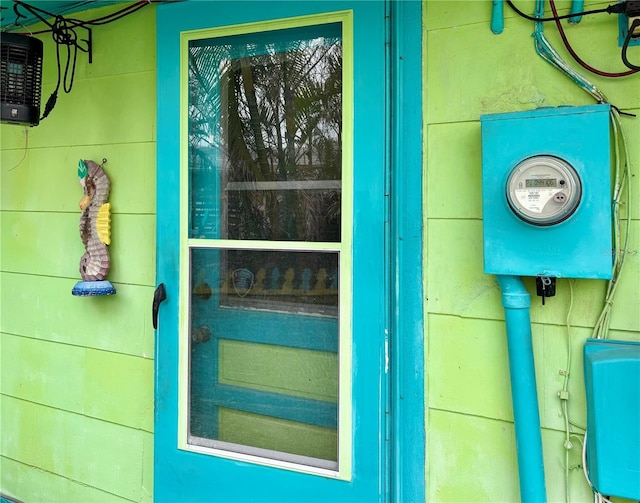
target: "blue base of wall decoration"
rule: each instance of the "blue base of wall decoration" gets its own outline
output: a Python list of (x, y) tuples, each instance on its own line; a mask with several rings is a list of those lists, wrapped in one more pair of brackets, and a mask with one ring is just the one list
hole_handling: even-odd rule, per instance
[(76, 296), (102, 296), (116, 294), (116, 289), (108, 280), (103, 280), (101, 281), (79, 281), (72, 290), (72, 294)]
[(22, 503), (22, 501), (6, 495), (2, 494), (0, 494), (0, 503)]

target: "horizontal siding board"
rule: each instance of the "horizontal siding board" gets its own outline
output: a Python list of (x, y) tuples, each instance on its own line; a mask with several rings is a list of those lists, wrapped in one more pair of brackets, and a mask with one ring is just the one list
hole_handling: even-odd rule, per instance
[[(506, 329), (502, 321), (466, 319), (453, 316), (429, 315), (430, 334), (429, 357), (430, 378), (427, 398), (431, 408), (500, 420), (513, 421), (509, 366), (507, 352)], [(533, 323), (532, 328), (532, 337), (541, 423), (543, 427), (563, 431), (564, 425), (558, 394), (562, 388), (564, 378), (561, 371), (568, 370), (572, 376), (582, 376), (582, 350), (585, 339), (591, 335), (590, 329), (571, 327), (571, 342), (572, 358), (571, 367), (567, 370), (567, 328), (563, 326)], [(579, 424), (585, 425), (584, 385), (581, 377), (569, 380), (569, 409), (572, 420)]]
[[(130, 16), (126, 16), (111, 24), (109, 30), (96, 29), (94, 36), (93, 64), (85, 63), (86, 77), (91, 78), (109, 75), (121, 75), (148, 71), (155, 72), (156, 64), (156, 44), (155, 35), (156, 9), (154, 5), (148, 5)], [(92, 10), (81, 14), (83, 19), (93, 19), (122, 8), (122, 4), (116, 7)]]
[(142, 462), (144, 458), (144, 437), (152, 434), (146, 432), (32, 403), (1, 395), (1, 417), (3, 432), (1, 440), (3, 455), (24, 464), (36, 466), (44, 470), (134, 501), (141, 500)]
[[(4, 234), (2, 244), (3, 267), (5, 271), (80, 279), (78, 270), (80, 259), (85, 252), (78, 230), (80, 214), (64, 213), (11, 212), (4, 212), (3, 217), (3, 225), (0, 231)], [(153, 215), (114, 214), (112, 217), (110, 254), (111, 260), (111, 270), (107, 279), (113, 282), (143, 285), (153, 285), (155, 276), (155, 219)]]
[(432, 461), (429, 466), (427, 497), (427, 501), (442, 502), (511, 502), (520, 501), (519, 492), (514, 432), (512, 423), (453, 413), (445, 411), (428, 410), (429, 440), (427, 444), (428, 458)]
[[(427, 201), (429, 218), (462, 218), (477, 219), (482, 218), (481, 178), (482, 170), (480, 123), (473, 122), (434, 124), (427, 127), (427, 145), (426, 152), (430, 169), (427, 170), (427, 187), (429, 194)], [(640, 171), (640, 142), (628, 141), (632, 180), (636, 179)], [(621, 207), (622, 216), (626, 216), (626, 210), (630, 206), (632, 218), (636, 220), (640, 219), (640, 197), (633, 196), (628, 204), (626, 199)], [(628, 139), (640, 137), (640, 123), (633, 121), (624, 121), (625, 133)], [(632, 186), (632, 192), (637, 195), (636, 186)]]
[[(36, 130), (25, 126), (6, 124), (0, 124), (0, 148), (2, 151), (2, 170), (0, 170), (0, 176), (4, 175), (5, 172), (8, 171), (20, 161), (25, 150), (28, 146), (25, 133), (27, 131), (31, 132)], [(8, 159), (4, 156), (6, 151), (11, 151), (16, 153), (14, 159)]]
[(3, 235), (2, 245), (3, 269), (6, 271), (53, 276), (79, 277), (78, 266), (80, 258), (84, 252), (78, 229), (79, 215), (64, 213), (3, 212), (3, 225), (0, 231)]
[[(514, 431), (513, 423), (431, 409), (428, 413), (430, 429), (428, 448), (429, 458), (433, 461), (430, 465), (427, 500), (441, 502), (511, 502), (520, 500)], [(542, 437), (545, 465), (545, 477), (548, 502), (565, 501), (564, 464), (564, 432), (542, 429)], [(582, 471), (573, 469), (569, 471), (569, 482), (572, 502), (584, 502), (593, 497)], [(581, 464), (579, 448), (573, 448), (569, 458), (570, 467)]]
[[(479, 24), (489, 29), (489, 17), (492, 10), (487, 5), (477, 1), (466, 2), (463, 7), (458, 1), (426, 1), (426, 6), (427, 16), (425, 16), (425, 30), (430, 30), (457, 28), (463, 25), (475, 24)], [(516, 4), (521, 10), (532, 15), (534, 8), (534, 2), (530, 0), (521, 0)], [(504, 8), (504, 16), (508, 27), (511, 28), (512, 20), (518, 17), (517, 13), (505, 5)], [(569, 0), (557, 0), (556, 3), (558, 12), (560, 15), (568, 13), (571, 3)], [(550, 8), (546, 4), (546, 13), (550, 15)]]
[(482, 233), (482, 222), (478, 220), (433, 220), (427, 222), (427, 245), (429, 261), (427, 267), (427, 310), (433, 312), (478, 318), (499, 319), (503, 317), (499, 291), (494, 277), (483, 274)]
[[(3, 394), (48, 406), (148, 431), (153, 431), (153, 360), (121, 354), (4, 334), (0, 334), (1, 353), (0, 357), (3, 373), (0, 390)], [(123, 403), (130, 404), (123, 408)]]
[[(77, 175), (78, 159), (89, 159), (101, 164), (102, 159), (106, 158), (105, 170), (111, 182), (111, 191), (109, 199), (114, 214), (155, 214), (155, 178), (156, 148), (154, 142), (135, 143), (30, 149), (23, 162), (14, 169), (2, 169), (1, 174), (0, 193), (3, 210), (38, 212), (65, 212), (77, 214), (79, 219), (81, 212), (78, 204), (83, 194)], [(23, 149), (14, 149), (1, 151), (2, 166), (16, 166), (23, 154)]]
[(479, 122), (446, 124), (428, 126), (426, 152), (429, 166), (433, 167), (428, 172), (427, 186), (429, 193), (427, 200), (429, 218), (482, 219), (481, 164), (481, 142)]
[[(93, 63), (89, 63), (87, 54), (79, 52), (77, 59), (74, 87), (76, 82), (92, 78), (110, 75), (118, 75), (155, 70), (156, 57), (155, 38), (155, 8), (150, 5), (131, 15), (123, 17), (116, 22), (110, 23), (108, 29), (104, 26), (93, 27)], [(55, 46), (51, 42), (51, 34), (44, 34), (36, 36), (44, 41), (43, 68), (43, 83), (55, 85), (57, 79), (56, 56)], [(107, 15), (127, 5), (120, 5), (88, 10), (83, 12), (76, 12), (71, 15), (74, 19), (89, 20)], [(43, 103), (50, 96), (43, 93)], [(29, 27), (35, 31), (39, 30), (38, 25)], [(59, 90), (59, 98), (65, 95)], [(73, 96), (73, 89), (69, 96)]]
[(427, 395), (429, 407), (502, 420), (513, 421), (506, 339), (504, 325), (501, 321), (479, 320), (432, 314), (428, 319), (430, 337), (427, 366), (430, 370)]
[[(487, 22), (487, 14), (489, 10), (486, 5), (479, 2), (467, 2), (462, 9), (461, 5), (455, 2), (432, 1), (430, 2), (425, 2), (426, 14), (424, 17), (425, 29), (429, 31), (450, 28), (454, 23), (456, 27), (476, 23), (484, 23), (489, 30)], [(504, 13), (508, 16), (509, 12), (508, 8), (504, 8)]]
[[(51, 115), (36, 127), (29, 129), (28, 148), (61, 147), (155, 142), (156, 136), (156, 75), (154, 70), (145, 72), (103, 77), (75, 82), (72, 94), (61, 94)], [(1, 125), (1, 149), (25, 149), (24, 127), (13, 125)], [(53, 91), (54, 85), (43, 85), (42, 96), (47, 97)]]
[[(499, 36), (492, 33), (487, 23), (457, 26), (454, 37), (449, 29), (427, 32), (427, 65), (426, 72), (429, 97), (426, 103), (427, 121), (433, 123), (476, 121), (481, 113), (517, 110), (552, 104), (547, 102), (546, 96), (540, 91), (542, 76), (555, 71), (541, 59), (535, 57), (531, 36), (532, 24), (519, 23)], [(580, 91), (569, 87), (569, 91), (550, 98), (566, 102), (569, 96), (574, 101), (580, 97)]]
[[(29, 132), (29, 144), (31, 148), (101, 144), (155, 142), (156, 71), (148, 71), (123, 75), (108, 76), (85, 80), (79, 80), (75, 83), (71, 94), (60, 94), (55, 108), (49, 117)], [(42, 94), (46, 98), (53, 91), (55, 84), (43, 85)], [(55, 120), (49, 120), (55, 116)]]
[[(484, 274), (482, 236), (482, 222), (477, 220), (450, 220), (430, 219), (427, 227), (428, 259), (427, 270), (427, 312), (456, 315), (469, 318), (488, 319), (505, 319), (499, 289), (494, 276)], [(630, 256), (619, 284), (611, 314), (611, 328), (618, 330), (640, 330), (640, 314), (635, 306), (640, 305), (640, 293), (638, 287), (640, 280), (640, 251)], [(593, 327), (604, 305), (604, 298), (607, 282), (602, 280), (571, 280), (574, 286), (573, 319), (576, 326)], [(531, 296), (531, 320), (535, 323), (545, 323), (564, 326), (570, 301), (569, 279), (559, 279), (557, 283), (556, 296), (548, 300), (544, 307), (536, 293), (534, 278), (526, 277), (524, 283)], [(635, 221), (632, 227), (632, 243), (638, 242), (639, 225)]]
[[(450, 29), (428, 31), (427, 36), (426, 72), (428, 93), (427, 108), (428, 123), (456, 122), (476, 120), (481, 114), (537, 108), (542, 106), (581, 105), (593, 103), (593, 99), (570, 80), (536, 54), (532, 37), (533, 23), (519, 18), (510, 18), (502, 35), (494, 35), (489, 28), (488, 7), (482, 23), (458, 24), (456, 19), (455, 33)], [(582, 35), (574, 38), (578, 54), (588, 54), (590, 64), (603, 68), (624, 68), (621, 63), (611, 61), (612, 50), (619, 54), (615, 38), (618, 31), (616, 16), (592, 16), (583, 18), (580, 26)], [(589, 80), (601, 88), (611, 101), (623, 109), (639, 109), (640, 95), (637, 91), (637, 79), (621, 79), (613, 85), (608, 79), (589, 74)], [(555, 29), (546, 28), (545, 33), (559, 53), (569, 60)], [(426, 20), (432, 8), (438, 9), (439, 2), (427, 2)], [(454, 3), (447, 3), (450, 10)]]
[(117, 215), (112, 216), (112, 242), (109, 248), (112, 266), (108, 279), (114, 282), (142, 285), (155, 285), (156, 233), (156, 221), (154, 215)]
[[(545, 464), (545, 480), (547, 491), (547, 502), (559, 502), (566, 501), (565, 496), (566, 483), (564, 466), (566, 462), (565, 455), (565, 445), (566, 439), (564, 431), (557, 431), (542, 428), (543, 455)], [(569, 464), (570, 468), (568, 478), (570, 501), (578, 503), (589, 502), (593, 499), (593, 493), (585, 478), (581, 469), (582, 465), (582, 450), (580, 442), (573, 438), (573, 446), (569, 453)]]
[(540, 418), (543, 427), (564, 431), (565, 426), (561, 406), (558, 394), (563, 388), (564, 382), (564, 372), (568, 370), (570, 377), (568, 384), (569, 397), (567, 405), (571, 421), (578, 425), (586, 426), (586, 409), (583, 373), (583, 360), (582, 356), (584, 341), (591, 336), (591, 329), (585, 328), (571, 327), (571, 366), (567, 369), (568, 355), (568, 334), (567, 327), (548, 325), (533, 325), (533, 336), (535, 340), (536, 375), (539, 398)]
[(36, 466), (27, 465), (5, 457), (0, 457), (0, 486), (3, 492), (26, 503), (126, 503), (132, 501), (67, 478), (44, 470)]
[(70, 292), (76, 280), (7, 273), (0, 273), (0, 294), (2, 298), (0, 322), (0, 331), (5, 333), (138, 356), (152, 358), (154, 353), (154, 335), (151, 323), (151, 303), (153, 296), (153, 287), (115, 284), (118, 294), (99, 298), (74, 297)]

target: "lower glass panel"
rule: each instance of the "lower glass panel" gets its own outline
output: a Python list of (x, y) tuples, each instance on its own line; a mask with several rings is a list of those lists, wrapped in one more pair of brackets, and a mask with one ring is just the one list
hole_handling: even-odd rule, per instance
[(189, 389), (189, 444), (337, 470), (338, 364), (338, 252), (315, 252), (196, 248), (191, 250), (191, 283)]

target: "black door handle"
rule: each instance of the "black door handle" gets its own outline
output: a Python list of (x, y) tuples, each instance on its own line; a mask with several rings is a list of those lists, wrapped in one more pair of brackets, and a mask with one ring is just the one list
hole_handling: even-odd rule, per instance
[(163, 283), (160, 283), (156, 289), (154, 293), (152, 308), (152, 314), (153, 328), (157, 330), (158, 322), (158, 312), (160, 303), (166, 300), (167, 296), (165, 287)]

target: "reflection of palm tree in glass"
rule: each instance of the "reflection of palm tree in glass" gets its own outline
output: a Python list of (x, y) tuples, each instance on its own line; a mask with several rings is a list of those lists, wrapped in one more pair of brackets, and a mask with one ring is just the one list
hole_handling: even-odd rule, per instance
[(191, 48), (189, 70), (190, 165), (192, 170), (217, 171), (224, 180), (220, 194), (224, 200), (227, 238), (314, 241), (339, 241), (342, 109), (342, 52), (338, 39), (317, 38), (298, 42), (280, 43), (243, 45), (241, 54), (238, 44), (196, 46)]

